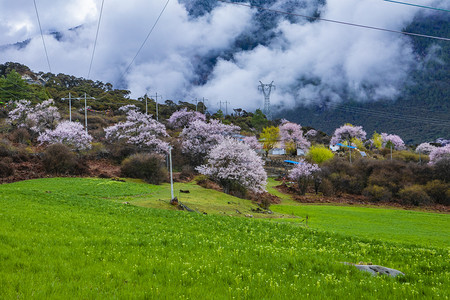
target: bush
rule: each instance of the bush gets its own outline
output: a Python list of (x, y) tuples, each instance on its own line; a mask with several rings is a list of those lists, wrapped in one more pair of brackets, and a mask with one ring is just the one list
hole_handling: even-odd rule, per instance
[(433, 166), (434, 170), (435, 178), (443, 181), (446, 182), (450, 183), (450, 157), (445, 157), (447, 158), (442, 158), (436, 162)]
[(5, 139), (0, 141), (0, 157), (6, 157), (11, 156), (13, 152), (13, 148), (11, 144), (8, 140)]
[(324, 162), (333, 158), (334, 157), (334, 153), (329, 149), (323, 145), (315, 145), (317, 146), (312, 146), (309, 150), (307, 154), (307, 158), (311, 161), (317, 164), (320, 164)]
[(445, 205), (450, 205), (450, 184), (442, 182), (443, 181), (438, 180), (434, 180), (427, 183), (424, 188), (427, 194), (437, 203)]
[(332, 182), (329, 179), (325, 178), (323, 178), (321, 183), (319, 187), (319, 192), (320, 192), (325, 196), (333, 196), (334, 194), (334, 190)]
[(8, 177), (13, 175), (15, 170), (12, 164), (12, 159), (8, 158), (4, 158), (4, 159), (0, 161), (0, 178), (3, 178)]
[(375, 185), (370, 185), (363, 190), (362, 194), (367, 197), (372, 201), (378, 202), (382, 201), (385, 202), (389, 202), (392, 198), (392, 193), (386, 188), (381, 186)]
[(401, 204), (414, 205), (418, 206), (420, 205), (424, 205), (431, 204), (432, 200), (425, 191), (422, 185), (413, 185), (404, 188), (399, 191), (399, 195), (400, 201)]
[(153, 154), (139, 153), (134, 155), (133, 155), (123, 161), (121, 167), (121, 172), (122, 176), (126, 177), (137, 178), (142, 179), (149, 183), (154, 184), (160, 184), (168, 179), (168, 173), (165, 167), (164, 160), (165, 162), (163, 155)]
[(60, 144), (53, 144), (47, 147), (43, 155), (42, 161), (44, 168), (47, 172), (51, 174), (66, 175), (80, 175), (87, 172), (87, 167), (82, 161), (77, 158), (76, 154), (71, 151), (66, 145)]
[(429, 160), (427, 156), (422, 154), (422, 155), (418, 156), (420, 155), (418, 154), (410, 151), (404, 150), (400, 151), (394, 151), (392, 157), (394, 158), (392, 159), (400, 160), (406, 162), (419, 162), (421, 159), (422, 161), (423, 162), (428, 162)]
[(14, 143), (26, 144), (30, 141), (31, 137), (30, 134), (27, 129), (23, 128), (18, 128), (11, 133), (9, 137), (11, 141), (16, 142)]

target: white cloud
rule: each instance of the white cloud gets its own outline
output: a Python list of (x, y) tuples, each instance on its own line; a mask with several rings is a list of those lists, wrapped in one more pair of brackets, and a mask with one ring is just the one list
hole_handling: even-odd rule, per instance
[[(281, 20), (273, 30), (278, 35), (267, 43), (248, 51), (233, 48), (236, 38), (244, 32), (248, 34), (257, 23), (253, 17), (257, 11), (243, 7), (221, 4), (210, 13), (197, 18), (189, 16), (184, 6), (175, 0), (170, 2), (151, 36), (127, 74), (121, 78), (125, 69), (130, 63), (164, 5), (165, 1), (134, 0), (130, 1), (110, 0), (105, 2), (103, 14), (91, 78), (115, 84), (125, 83), (132, 92), (132, 97), (142, 96), (149, 88), (151, 94), (158, 92), (166, 98), (180, 100), (187, 95), (210, 100), (209, 105), (216, 107), (219, 101), (231, 101), (231, 107), (239, 107), (252, 110), (263, 106), (263, 95), (257, 90), (258, 82), (269, 83), (273, 80), (277, 88), (272, 94), (271, 100), (274, 105), (292, 106), (296, 103), (313, 103), (324, 100), (339, 101), (344, 91), (363, 100), (395, 97), (411, 66), (416, 63), (407, 37), (397, 34), (375, 31), (320, 21), (311, 23), (296, 17), (296, 22)], [(36, 0), (41, 20), (53, 73), (64, 73), (86, 78), (92, 52), (101, 0), (74, 0), (62, 1)], [(24, 48), (0, 48), (1, 63), (8, 61), (16, 61), (27, 65), (35, 71), (48, 71), (33, 3), (25, 0), (8, 1), (0, 0), (0, 46), (31, 39), (30, 43)], [(419, 9), (381, 1), (365, 0), (328, 0), (326, 5), (321, 8), (323, 18), (400, 30), (411, 21)], [(294, 11), (311, 16), (317, 7), (317, 0), (298, 1)], [(292, 1), (279, 0), (271, 7), (284, 10)], [(445, 7), (448, 2), (429, 0), (421, 4)], [(63, 38), (59, 41), (47, 33), (58, 31), (63, 32)], [(199, 77), (198, 68), (211, 70), (207, 77)], [(232, 54), (219, 59), (212, 61), (215, 57), (227, 51)], [(362, 86), (372, 87), (370, 94)], [(80, 25), (84, 25), (76, 30), (67, 30)]]

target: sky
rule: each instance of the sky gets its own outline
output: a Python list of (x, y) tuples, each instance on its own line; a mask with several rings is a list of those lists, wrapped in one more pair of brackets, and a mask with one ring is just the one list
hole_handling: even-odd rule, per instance
[[(408, 37), (404, 35), (357, 28), (320, 21), (308, 22), (304, 19), (281, 16), (269, 28), (263, 27), (257, 10), (234, 5), (204, 1), (214, 4), (214, 9), (199, 16), (190, 15), (184, 3), (192, 4), (196, 1), (170, 1), (156, 26), (136, 59), (131, 63), (141, 45), (164, 7), (166, 0), (105, 0), (91, 72), (88, 77), (102, 0), (36, 0), (52, 73), (62, 73), (111, 83), (117, 88), (129, 89), (133, 98), (159, 93), (165, 99), (189, 101), (206, 98), (208, 107), (217, 108), (220, 101), (229, 103), (229, 107), (251, 110), (263, 107), (264, 97), (258, 90), (258, 82), (269, 83), (273, 81), (276, 88), (271, 95), (271, 105), (287, 108), (300, 104), (316, 104), (325, 101), (337, 102), (345, 100), (344, 95), (363, 101), (396, 98), (410, 71), (418, 64)], [(328, 0), (324, 5), (316, 0), (273, 0), (265, 7), (284, 10), (288, 8), (297, 13), (312, 15), (317, 9), (324, 18), (402, 31), (418, 13), (427, 14), (426, 10), (379, 0)], [(11, 61), (27, 65), (35, 72), (49, 72), (33, 0), (0, 0), (0, 63)], [(259, 46), (246, 50), (236, 48), (236, 41), (246, 35), (256, 34), (256, 28), (268, 37)], [(410, 0), (410, 3), (450, 9), (449, 0)], [(23, 48), (7, 46), (29, 39), (29, 43)], [(63, 36), (57, 40), (51, 32), (60, 32)]]

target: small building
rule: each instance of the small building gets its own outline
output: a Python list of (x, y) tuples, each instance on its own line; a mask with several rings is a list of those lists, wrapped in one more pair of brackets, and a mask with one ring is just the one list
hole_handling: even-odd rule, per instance
[(269, 149), (269, 154), (272, 155), (285, 155), (286, 153), (285, 149), (279, 148), (274, 148), (270, 150)]

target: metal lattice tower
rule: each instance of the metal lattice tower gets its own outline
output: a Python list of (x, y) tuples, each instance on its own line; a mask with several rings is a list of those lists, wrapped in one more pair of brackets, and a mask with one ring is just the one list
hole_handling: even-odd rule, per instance
[(264, 101), (264, 107), (263, 112), (266, 116), (268, 120), (272, 120), (272, 116), (270, 104), (270, 96), (272, 89), (275, 89), (275, 85), (273, 85), (273, 81), (269, 84), (263, 84), (260, 80), (260, 84), (258, 87), (259, 91), (260, 89), (264, 95), (265, 100)]

